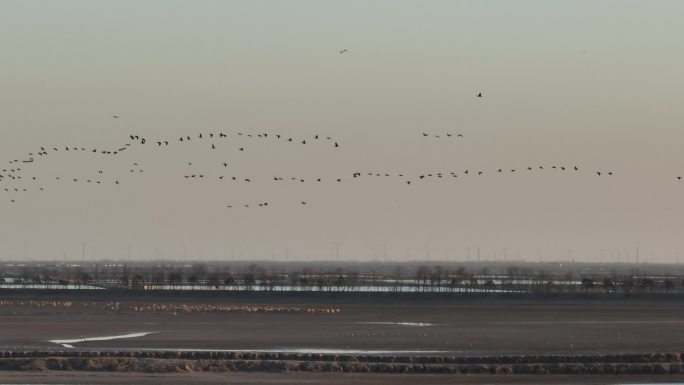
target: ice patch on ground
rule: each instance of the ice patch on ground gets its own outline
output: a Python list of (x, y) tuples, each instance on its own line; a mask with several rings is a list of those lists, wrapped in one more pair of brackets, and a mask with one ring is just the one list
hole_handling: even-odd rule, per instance
[(150, 350), (155, 351), (190, 352), (229, 352), (252, 353), (278, 353), (301, 354), (345, 354), (356, 355), (367, 354), (371, 355), (392, 354), (398, 355), (419, 354), (452, 354), (461, 353), (461, 351), (445, 350), (377, 350), (353, 349), (315, 348), (288, 348), (254, 349), (196, 349), (190, 348), (172, 349), (164, 348), (162, 349), (137, 349), (144, 351)]
[(76, 339), (64, 339), (48, 340), (50, 342), (61, 345), (66, 348), (75, 348), (72, 344), (92, 341), (104, 341), (118, 339), (124, 339), (142, 337), (156, 332), (140, 332), (138, 333), (132, 333), (121, 335), (110, 336), (90, 337), (84, 337)]
[(360, 322), (360, 324), (382, 325), (397, 325), (402, 326), (423, 327), (437, 326), (446, 325), (444, 324), (424, 323), (422, 322)]

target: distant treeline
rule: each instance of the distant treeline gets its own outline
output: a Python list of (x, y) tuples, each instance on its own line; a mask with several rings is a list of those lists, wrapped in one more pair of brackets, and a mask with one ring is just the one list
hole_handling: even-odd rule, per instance
[(0, 268), (0, 284), (6, 287), (45, 285), (58, 289), (62, 286), (72, 288), (91, 286), (136, 290), (208, 290), (263, 291), (424, 292), (446, 293), (453, 292), (590, 293), (622, 294), (639, 293), (663, 293), (684, 292), (684, 280), (679, 275), (646, 273), (633, 269), (629, 271), (590, 272), (554, 271), (529, 267), (507, 266), (491, 270), (486, 267), (474, 269), (462, 266), (446, 267), (439, 265), (397, 265), (390, 269), (365, 268), (357, 266), (306, 266), (296, 269), (273, 266), (262, 266), (256, 263), (233, 266), (222, 263), (157, 263), (130, 265), (125, 263), (63, 264), (6, 264)]

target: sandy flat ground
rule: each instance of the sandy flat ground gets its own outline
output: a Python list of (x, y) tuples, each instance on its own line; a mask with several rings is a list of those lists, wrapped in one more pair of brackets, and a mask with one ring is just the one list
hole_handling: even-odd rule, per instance
[(142, 385), (151, 384), (180, 385), (190, 384), (205, 385), (215, 384), (274, 385), (311, 385), (318, 384), (341, 385), (371, 385), (382, 384), (405, 385), (489, 384), (495, 385), (504, 384), (534, 384), (545, 385), (558, 384), (575, 385), (648, 384), (665, 384), (684, 383), (684, 376), (552, 376), (530, 376), (526, 375), (508, 376), (476, 376), (385, 374), (339, 374), (317, 373), (285, 373), (281, 374), (271, 373), (182, 373), (160, 374), (76, 372), (27, 373), (22, 372), (0, 372), (0, 383), (7, 384), (86, 384), (93, 385), (138, 384)]
[(78, 384), (101, 385), (126, 384), (154, 384), (177, 385), (193, 384), (202, 385), (218, 384), (271, 385), (311, 385), (318, 384), (341, 385), (371, 385), (382, 384), (405, 385), (489, 384), (495, 385), (504, 384), (530, 384), (549, 385), (554, 384), (577, 385), (646, 384), (669, 384), (684, 383), (684, 376), (552, 376), (530, 376), (526, 375), (510, 376), (464, 376), (442, 375), (423, 375), (349, 374), (305, 373), (285, 373), (281, 374), (261, 373), (175, 373), (171, 374), (109, 373), (60, 372), (50, 373), (30, 373), (8, 372), (2, 374), (0, 383), (17, 384)]
[(75, 344), (78, 349), (191, 349), (274, 350), (322, 349), (337, 350), (442, 351), (449, 355), (472, 355), (577, 353), (676, 352), (684, 350), (684, 336), (680, 331), (684, 325), (684, 301), (636, 299), (624, 300), (585, 300), (549, 299), (545, 300), (486, 298), (482, 299), (398, 300), (384, 297), (377, 299), (347, 297), (346, 299), (256, 298), (247, 299), (213, 298), (157, 299), (158, 302), (217, 302), (229, 304), (250, 303), (301, 306), (320, 306), (331, 305), (342, 309), (339, 314), (203, 313), (190, 314), (109, 312), (85, 312), (76, 306), (66, 311), (58, 309), (0, 306), (0, 349), (46, 349), (59, 347), (48, 340), (103, 336), (141, 332), (155, 332), (144, 337), (122, 340), (98, 341)]
[[(678, 352), (683, 351), (684, 300), (676, 298), (587, 299), (549, 298), (542, 299), (489, 297), (483, 298), (448, 297), (436, 298), (374, 296), (248, 296), (247, 297), (121, 298), (122, 305), (145, 302), (246, 304), (288, 306), (334, 306), (342, 311), (338, 314), (208, 313), (196, 314), (142, 313), (99, 311), (85, 311), (77, 305), (68, 310), (19, 306), (0, 306), (0, 350), (62, 349), (47, 340), (103, 336), (141, 332), (155, 332), (140, 338), (77, 343), (75, 348), (86, 350), (113, 349), (182, 349), (275, 350), (294, 351), (302, 349), (412, 351), (444, 351), (443, 355), (469, 355)], [(39, 373), (0, 372), (0, 383), (114, 384), (118, 383), (215, 384), (497, 384), (509, 383), (530, 384), (629, 384), (663, 382), (684, 382), (684, 376), (603, 376), (482, 376), (306, 373), (174, 373), (170, 374), (61, 372)], [(43, 299), (47, 296), (5, 295), (2, 299)], [(74, 298), (77, 304), (85, 298)], [(98, 302), (104, 298), (90, 298)]]

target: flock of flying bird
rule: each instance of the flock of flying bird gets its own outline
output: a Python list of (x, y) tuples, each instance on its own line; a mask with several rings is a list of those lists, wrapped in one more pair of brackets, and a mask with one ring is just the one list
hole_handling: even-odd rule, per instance
[[(165, 138), (151, 141), (139, 135), (131, 134), (127, 143), (107, 149), (78, 146), (42, 147), (36, 151), (28, 153), (26, 159), (14, 159), (9, 161), (10, 166), (0, 170), (0, 191), (11, 194), (10, 203), (17, 203), (14, 194), (32, 191), (27, 182), (38, 184), (45, 181), (35, 176), (24, 176), (25, 172), (24, 167), (32, 167), (50, 155), (56, 153), (87, 153), (110, 157), (116, 157), (135, 147), (150, 145), (162, 148), (205, 140), (208, 151), (221, 151), (225, 144), (230, 144), (238, 139), (255, 139), (277, 141), (290, 144), (311, 145), (318, 143), (327, 143), (334, 148), (340, 148), (339, 142), (331, 137), (318, 135), (307, 138), (295, 138), (272, 133), (246, 133), (240, 132), (229, 134), (220, 132), (216, 133), (203, 133), (181, 136), (176, 139)], [(319, 183), (330, 181), (335, 183), (367, 177), (394, 177), (409, 185), (432, 179), (453, 178), (484, 175), (486, 171), (466, 169), (462, 171), (432, 172), (409, 176), (407, 173), (392, 173), (372, 171), (361, 172), (355, 171), (344, 177), (318, 177), (314, 178), (271, 176), (273, 182), (280, 183), (288, 181), (298, 183), (312, 182)], [(499, 168), (486, 173), (497, 174), (536, 171), (550, 169), (562, 172), (580, 172), (578, 166), (563, 166), (555, 165), (549, 166), (539, 165), (520, 168)], [(69, 180), (75, 183), (79, 182), (96, 184), (111, 183), (120, 185), (121, 175), (106, 179), (103, 170), (98, 170), (96, 175), (89, 178), (77, 178), (61, 176), (54, 176), (54, 180)], [(208, 180), (213, 179), (249, 183), (256, 178), (219, 175), (210, 177), (207, 173), (190, 173), (182, 175), (187, 180)], [(458, 139), (463, 138), (464, 134), (447, 132), (438, 134), (422, 132), (423, 138), (447, 138)], [(239, 205), (227, 204), (226, 208), (241, 207), (269, 207), (269, 202), (261, 202), (254, 204), (243, 203)], [(134, 162), (128, 167), (131, 174), (144, 173), (139, 162)], [(596, 176), (613, 176), (613, 171), (594, 170)], [(216, 166), (225, 171), (229, 170), (230, 162), (224, 161)], [(233, 148), (237, 151), (244, 152), (247, 148), (242, 143)], [(46, 192), (47, 185), (43, 184), (34, 189)], [(344, 55), (349, 50), (343, 49), (337, 52)], [(484, 95), (479, 92), (474, 96), (481, 99)], [(119, 120), (119, 116), (115, 114), (110, 118)], [(301, 201), (300, 205), (306, 205), (307, 201)], [(677, 180), (681, 180), (683, 176), (676, 176)], [(187, 164), (192, 167), (192, 161)]]
[[(148, 145), (156, 145), (156, 147), (168, 147), (174, 142), (170, 139), (150, 140), (140, 135), (131, 134), (127, 143), (114, 149), (88, 148), (81, 146), (40, 147), (38, 151), (28, 152), (26, 158), (9, 160), (9, 167), (0, 170), (0, 191), (8, 193), (23, 193), (35, 190), (40, 191), (46, 191), (45, 185), (36, 185), (46, 180), (35, 176), (26, 176), (25, 167), (34, 167), (50, 156), (59, 153), (73, 153), (92, 154), (106, 156), (119, 156), (126, 151), (132, 148)], [(286, 143), (303, 145), (327, 142), (332, 148), (340, 148), (339, 143), (330, 136), (314, 135), (310, 138), (296, 138), (285, 136), (280, 134), (260, 133), (255, 134), (238, 132), (233, 134), (219, 133), (200, 133), (196, 136), (185, 135), (178, 138), (176, 142), (181, 143), (205, 140), (211, 141), (207, 144), (209, 150), (219, 150), (224, 143), (220, 142), (230, 142), (240, 138), (249, 139), (269, 139)], [(54, 180), (100, 184), (107, 183), (120, 184), (120, 177), (106, 179), (103, 171), (98, 169), (97, 174), (89, 178), (79, 178), (60, 176), (54, 176)], [(143, 173), (140, 163), (134, 162), (129, 168), (130, 173)], [(186, 179), (203, 178), (204, 174), (185, 175)], [(236, 151), (245, 151), (246, 146), (241, 144), (236, 147)], [(16, 199), (13, 194), (8, 202), (16, 203)], [(227, 161), (221, 163), (225, 169), (229, 165)], [(119, 115), (113, 115), (112, 119), (119, 119)], [(249, 182), (251, 178), (244, 178), (244, 181)], [(28, 186), (30, 181), (34, 187)], [(234, 176), (232, 180), (238, 180)]]
[[(151, 140), (136, 134), (129, 135), (127, 143), (107, 149), (78, 146), (41, 147), (36, 151), (28, 153), (25, 160), (14, 159), (9, 161), (10, 167), (0, 170), (0, 190), (11, 194), (10, 203), (16, 203), (15, 193), (29, 192), (33, 190), (46, 191), (45, 185), (40, 185), (44, 180), (35, 176), (25, 176), (26, 172), (25, 167), (33, 167), (51, 155), (58, 153), (79, 153), (110, 157), (118, 157), (127, 151), (144, 146), (150, 146), (160, 149), (196, 142), (204, 143), (206, 150), (219, 152), (236, 141), (235, 146), (226, 148), (241, 152), (245, 151), (247, 147), (243, 142), (251, 140), (272, 141), (295, 145), (303, 145), (326, 144), (335, 149), (341, 148), (339, 142), (331, 136), (315, 135), (305, 138), (296, 138), (275, 133), (212, 132), (180, 136), (174, 139), (167, 138)], [(265, 178), (277, 183), (289, 182), (298, 183), (312, 182), (317, 183), (329, 182), (340, 183), (344, 181), (370, 177), (390, 177), (399, 178), (400, 182), (409, 185), (429, 180), (450, 179), (484, 175), (486, 171), (480, 170), (467, 169), (460, 171), (430, 172), (414, 175), (406, 173), (393, 173), (373, 171), (352, 171), (347, 176), (306, 178), (299, 176), (272, 176)], [(551, 165), (551, 166), (538, 165), (519, 168), (499, 168), (487, 172), (487, 174), (496, 174), (537, 171), (549, 169), (561, 171), (576, 172), (581, 170), (576, 166)], [(61, 176), (53, 176), (54, 180), (62, 180), (95, 184), (112, 183), (118, 185), (123, 179), (121, 175), (110, 177), (99, 169), (96, 174), (89, 178), (77, 178)], [(213, 180), (249, 183), (259, 178), (219, 175), (215, 174), (190, 172), (183, 175), (186, 180)], [(421, 133), (423, 138), (461, 139), (465, 136), (460, 133)], [(243, 207), (270, 207), (269, 202), (228, 204), (226, 208)], [(132, 174), (145, 172), (138, 161), (126, 166)], [(223, 161), (216, 165), (219, 170), (226, 171), (230, 170), (231, 162)], [(598, 176), (611, 176), (614, 172), (597, 170), (593, 172)], [(307, 201), (300, 201), (299, 205), (306, 205)], [(112, 119), (119, 119), (118, 115), (113, 115)], [(186, 164), (192, 167), (192, 161)], [(27, 182), (33, 183), (33, 189)]]
[[(196, 135), (184, 135), (174, 139), (165, 138), (151, 141), (144, 137), (133, 134), (129, 135), (129, 142), (111, 149), (86, 148), (81, 146), (43, 147), (36, 151), (28, 153), (25, 160), (14, 159), (9, 161), (10, 167), (4, 168), (0, 171), (0, 190), (9, 193), (29, 192), (32, 188), (25, 185), (26, 181), (37, 183), (42, 182), (36, 176), (26, 177), (22, 175), (25, 170), (19, 165), (32, 166), (49, 155), (57, 152), (88, 153), (106, 156), (117, 156), (134, 147), (148, 145), (164, 148), (177, 144), (186, 144), (203, 140), (208, 141), (207, 149), (211, 151), (220, 150), (225, 143), (231, 143), (237, 139), (256, 139), (278, 141), (285, 143), (306, 145), (327, 142), (334, 148), (340, 148), (339, 142), (331, 137), (318, 135), (307, 138), (295, 138), (272, 133), (246, 133), (240, 132), (229, 134), (219, 132), (217, 133), (200, 133)], [(362, 177), (396, 177), (408, 185), (432, 179), (453, 178), (484, 175), (486, 171), (466, 169), (462, 171), (432, 172), (410, 176), (406, 173), (392, 173), (372, 171), (361, 172), (357, 171), (352, 172), (349, 177), (317, 177), (313, 178), (272, 176), (272, 181), (304, 183), (308, 181), (318, 183), (329, 181), (340, 183), (347, 179), (358, 179)], [(577, 166), (561, 166), (557, 165), (547, 166), (540, 165), (520, 168), (499, 168), (491, 171), (492, 174), (538, 171), (548, 169), (572, 172), (581, 171)], [(85, 183), (100, 184), (105, 182), (103, 170), (98, 170), (96, 175), (90, 178), (69, 178), (55, 175), (54, 180), (70, 180), (76, 183), (80, 181)], [(463, 138), (464, 134), (447, 132), (438, 134), (422, 132), (423, 138)], [(221, 180), (249, 183), (256, 179), (252, 177), (243, 177), (219, 175), (216, 179)], [(182, 176), (187, 180), (206, 180), (213, 179), (206, 173), (188, 173)], [(254, 204), (244, 203), (240, 205), (228, 204), (226, 208), (241, 207), (269, 207), (269, 202), (261, 202)], [(137, 161), (130, 166), (129, 173), (144, 173)], [(613, 176), (613, 171), (594, 170), (597, 176)], [(105, 181), (109, 183), (120, 184), (119, 176)], [(245, 152), (245, 144), (235, 146), (236, 151)], [(218, 165), (227, 170), (230, 164), (227, 160)], [(38, 186), (38, 191), (46, 191), (46, 187)], [(482, 93), (476, 93), (476, 98), (483, 98)], [(347, 49), (339, 50), (340, 54), (347, 53)], [(112, 119), (119, 119), (119, 115), (112, 115)], [(15, 203), (16, 199), (12, 197), (9, 202)], [(307, 201), (301, 201), (300, 205), (306, 205)], [(677, 180), (681, 180), (682, 176), (676, 176)], [(192, 167), (192, 162), (187, 163)]]

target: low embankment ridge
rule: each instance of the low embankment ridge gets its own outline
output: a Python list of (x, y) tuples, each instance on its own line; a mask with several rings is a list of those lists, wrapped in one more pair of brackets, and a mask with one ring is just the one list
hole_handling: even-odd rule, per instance
[(194, 351), (153, 351), (135, 352), (101, 351), (64, 351), (0, 351), (0, 370), (20, 371), (24, 370), (39, 371), (93, 371), (158, 373), (183, 371), (214, 372), (247, 371), (274, 372), (347, 372), (380, 373), (442, 373), (465, 374), (572, 374), (578, 375), (659, 374), (663, 375), (684, 374), (684, 367), (680, 353), (590, 355), (522, 355), (500, 356), (414, 356), (358, 355), (281, 353)]

